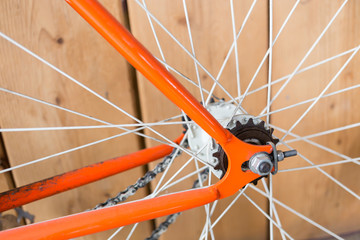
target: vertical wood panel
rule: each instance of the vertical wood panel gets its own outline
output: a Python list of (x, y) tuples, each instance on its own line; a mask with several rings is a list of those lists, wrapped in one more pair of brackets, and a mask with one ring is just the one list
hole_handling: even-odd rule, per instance
[[(275, 188), (274, 193), (276, 198), (313, 220), (339, 234), (349, 233), (359, 230), (359, 215), (360, 207), (359, 200), (342, 189), (317, 170), (306, 170), (297, 172), (281, 173), (274, 177)], [(280, 38), (274, 47), (274, 61), (273, 78), (277, 79), (292, 72), (342, 3), (337, 1), (302, 1), (299, 5)], [(360, 91), (358, 89), (320, 100), (317, 104), (294, 130), (295, 134), (302, 136), (359, 122), (360, 118), (358, 108)], [(329, 30), (305, 62), (303, 67), (307, 66), (355, 47), (360, 43), (359, 16), (360, 5), (358, 1), (349, 1)], [(349, 54), (318, 67), (295, 76), (272, 106), (272, 111), (317, 96), (342, 66), (350, 55)], [(351, 157), (359, 157), (360, 150), (357, 139), (360, 133), (359, 127), (349, 130), (323, 136), (311, 140)], [(298, 218), (280, 207), (277, 207), (285, 230), (296, 239), (311, 239), (328, 236), (320, 230)], [(359, 195), (359, 166), (350, 163), (337, 166), (322, 168), (328, 173)], [(358, 54), (339, 77), (327, 93), (342, 89), (359, 83), (359, 73), (358, 69), (360, 59)], [(302, 142), (293, 144), (298, 151), (316, 164), (336, 161), (342, 159), (307, 143)], [(310, 103), (273, 115), (271, 120), (273, 124), (288, 130), (310, 105)], [(295, 1), (275, 1), (275, 7), (274, 24), (276, 33)], [(309, 165), (298, 157), (284, 161), (280, 166), (284, 169)], [(273, 89), (273, 95), (277, 92), (281, 84), (276, 84)]]
[[(215, 1), (187, 1), (187, 5), (194, 44), (197, 58), (212, 75), (216, 76), (224, 60), (233, 40), (231, 24), (231, 15), (229, 2)], [(267, 1), (260, 1), (256, 4), (252, 14), (238, 41), (238, 50), (240, 62), (241, 81), (242, 92), (244, 92), (267, 49)], [(267, 235), (265, 218), (244, 198), (240, 199), (226, 216), (215, 228), (215, 234), (217, 239), (264, 239)], [(148, 8), (153, 15), (191, 52), (184, 11), (181, 1), (146, 1)], [(176, 106), (172, 104), (139, 74), (138, 79), (140, 94), (141, 107), (144, 120), (148, 122), (156, 121), (180, 114)], [(173, 67), (197, 83), (193, 60), (155, 23), (154, 24), (157, 34), (167, 62)], [(164, 235), (164, 239), (194, 239), (200, 236), (204, 223), (204, 208), (199, 208), (182, 214)], [(157, 57), (161, 57), (155, 41), (145, 12), (133, 1), (129, 1), (129, 12), (132, 33)], [(219, 81), (232, 95), (236, 95), (236, 79), (234, 55), (232, 55)], [(265, 92), (260, 92), (244, 100), (244, 106), (250, 113), (255, 114), (265, 106)], [(235, 1), (236, 32), (238, 31), (253, 1)], [(181, 127), (164, 127), (155, 129), (174, 138), (182, 131)], [(262, 85), (266, 82), (267, 67), (265, 65), (255, 82), (253, 89)], [(204, 71), (200, 70), (201, 81), (204, 88), (210, 90), (213, 81)], [(200, 95), (198, 90), (174, 73), (177, 78), (200, 100)], [(221, 201), (214, 215), (217, 216), (234, 197)], [(229, 101), (229, 97), (220, 88), (216, 88), (215, 95)], [(195, 179), (195, 177), (181, 185), (177, 190), (189, 188)], [(185, 163), (186, 158), (177, 158), (173, 165), (179, 167)], [(265, 199), (252, 196), (265, 209), (267, 209)], [(185, 171), (182, 176), (194, 169), (194, 164)], [(147, 146), (151, 146), (155, 142), (147, 141)], [(171, 173), (176, 172), (170, 169)]]
[[(123, 108), (131, 114), (135, 114), (133, 97), (135, 93), (131, 86), (127, 64), (124, 59), (63, 1), (14, 1), (1, 1), (0, 30), (114, 103)], [(121, 113), (79, 87), (51, 69), (8, 43), (4, 39), (0, 39), (0, 86), (46, 101), (116, 124), (133, 122)], [(12, 133), (4, 134), (4, 139), (10, 162), (13, 166), (117, 134), (122, 131), (111, 129), (100, 130), (79, 130)], [(23, 207), (36, 216), (36, 222), (86, 210), (107, 199), (136, 181), (144, 172), (139, 168), (123, 174), (33, 203)], [(13, 171), (16, 185), (19, 186), (93, 163), (135, 151), (140, 147), (135, 135), (127, 135), (89, 148), (64, 155), (24, 168)], [(8, 94), (0, 93), (0, 126), (4, 128), (17, 127), (30, 127), (98, 125), (98, 123), (81, 117)], [(104, 5), (121, 20), (123, 15), (120, 1), (103, 0)], [(150, 224), (140, 224), (142, 230), (134, 237), (143, 238), (150, 232)], [(112, 231), (87, 238), (103, 239), (109, 237)]]

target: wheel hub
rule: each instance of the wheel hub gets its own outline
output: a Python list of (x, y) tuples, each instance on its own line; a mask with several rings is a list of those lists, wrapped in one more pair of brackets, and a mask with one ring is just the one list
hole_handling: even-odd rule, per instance
[[(276, 145), (280, 141), (272, 136), (273, 130), (265, 125), (265, 122), (250, 115), (246, 114), (239, 110), (236, 110), (236, 105), (222, 101), (211, 103), (207, 106), (207, 109), (219, 122), (222, 126), (226, 128), (235, 136), (239, 139), (250, 144), (257, 145), (265, 145), (270, 142)], [(223, 149), (203, 130), (195, 123), (188, 124), (189, 130), (188, 141), (190, 149), (197, 153), (197, 157), (215, 167), (210, 169), (219, 179), (222, 178), (227, 170), (228, 164), (228, 159)], [(244, 163), (242, 167), (244, 171), (250, 170), (262, 176), (270, 173), (269, 168), (272, 169), (271, 160), (270, 162), (263, 157), (262, 158), (258, 156), (258, 157)]]

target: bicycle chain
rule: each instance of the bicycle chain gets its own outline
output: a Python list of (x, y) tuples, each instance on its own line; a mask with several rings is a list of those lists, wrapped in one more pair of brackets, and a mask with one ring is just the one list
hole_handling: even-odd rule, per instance
[[(156, 165), (156, 167), (152, 170), (148, 171), (145, 175), (137, 180), (135, 184), (129, 186), (123, 191), (119, 193), (114, 197), (109, 199), (104, 202), (97, 205), (93, 208), (89, 210), (94, 210), (106, 207), (112, 206), (124, 201), (137, 192), (137, 190), (144, 187), (152, 181), (156, 176), (158, 174), (164, 171), (168, 166), (171, 163), (172, 159), (180, 155), (182, 151), (178, 148), (174, 148), (172, 152), (168, 155), (164, 157), (163, 161)], [(187, 141), (184, 141), (183, 146), (185, 149), (187, 146)]]
[[(180, 155), (182, 152), (179, 148), (174, 148), (172, 152), (168, 155), (164, 157), (163, 161), (156, 165), (154, 169), (149, 171), (142, 177), (137, 180), (135, 184), (128, 186), (125, 190), (120, 192), (114, 197), (109, 199), (104, 202), (97, 205), (89, 210), (94, 210), (115, 205), (119, 203), (124, 201), (136, 193), (138, 189), (145, 187), (148, 184), (155, 178), (157, 174), (162, 173), (168, 167), (172, 160), (174, 158)], [(168, 228), (170, 224), (174, 223), (176, 219), (181, 213), (181, 212), (169, 215), (152, 233), (150, 237), (146, 238), (146, 240), (157, 240)], [(209, 168), (207, 168), (200, 173), (201, 182), (207, 180), (209, 172)], [(201, 186), (198, 178), (193, 184), (192, 188), (197, 188)], [(184, 141), (183, 146), (184, 148), (188, 147), (187, 145), (187, 141)]]

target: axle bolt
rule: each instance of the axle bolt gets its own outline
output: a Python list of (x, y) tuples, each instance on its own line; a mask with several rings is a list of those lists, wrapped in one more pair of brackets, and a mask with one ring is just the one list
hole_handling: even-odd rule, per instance
[(252, 156), (249, 161), (249, 167), (251, 171), (262, 176), (269, 175), (273, 167), (270, 157), (267, 153), (261, 152), (259, 153), (257, 153)]

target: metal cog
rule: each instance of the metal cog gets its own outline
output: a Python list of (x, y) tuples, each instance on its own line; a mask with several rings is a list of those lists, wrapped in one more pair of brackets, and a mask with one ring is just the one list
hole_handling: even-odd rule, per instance
[[(242, 115), (244, 116), (233, 120), (233, 122), (229, 123), (227, 129), (235, 136), (239, 139), (245, 142), (256, 145), (265, 145), (269, 142), (273, 142), (276, 145), (279, 141), (279, 139), (273, 137), (272, 134), (274, 129), (265, 126), (265, 122), (259, 119), (255, 119), (249, 115)], [(223, 149), (218, 145), (217, 151), (212, 156), (218, 160), (216, 166), (213, 168), (216, 170), (220, 170), (222, 173), (221, 179), (225, 175), (228, 165), (228, 159)], [(246, 161), (244, 165), (243, 163), (243, 168), (246, 169), (247, 167), (247, 163)], [(261, 177), (253, 181), (254, 185)]]

